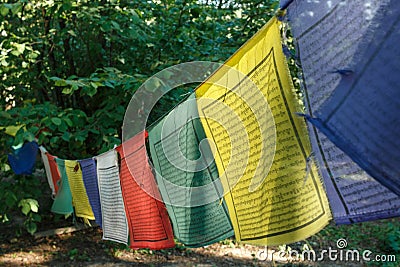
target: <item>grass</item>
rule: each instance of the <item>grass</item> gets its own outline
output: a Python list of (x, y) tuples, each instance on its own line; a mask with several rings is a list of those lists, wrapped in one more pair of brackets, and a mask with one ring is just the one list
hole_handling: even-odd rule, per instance
[[(333, 259), (336, 254), (337, 260), (331, 260), (326, 253), (324, 259), (328, 261), (336, 261), (340, 260), (340, 253), (342, 253), (342, 261), (347, 261), (354, 264), (360, 262), (352, 258), (351, 251), (358, 250), (361, 262), (368, 266), (387, 266), (389, 267), (400, 266), (400, 219), (396, 218), (377, 221), (360, 223), (348, 225), (337, 225), (331, 224), (326, 227), (320, 232), (304, 241), (280, 247), (280, 249), (287, 252), (289, 256), (291, 250), (295, 250), (299, 252), (306, 250), (314, 250), (317, 256), (321, 256), (322, 250), (332, 251)], [(367, 260), (363, 260), (363, 254)], [(349, 253), (347, 257), (345, 253)]]

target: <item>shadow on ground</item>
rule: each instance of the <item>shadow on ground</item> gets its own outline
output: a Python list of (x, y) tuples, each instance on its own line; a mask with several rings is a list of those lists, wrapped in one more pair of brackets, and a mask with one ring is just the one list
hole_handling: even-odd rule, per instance
[[(214, 244), (205, 248), (189, 249), (178, 246), (172, 249), (156, 251), (146, 250), (141, 250), (135, 251), (117, 243), (102, 240), (102, 231), (98, 228), (91, 228), (68, 234), (58, 235), (36, 239), (30, 236), (25, 236), (8, 240), (0, 240), (0, 266), (197, 266), (201, 267), (220, 266), (276, 266), (275, 262), (258, 260), (255, 256), (256, 251), (248, 249), (244, 247), (234, 248), (221, 244)], [(300, 264), (296, 264), (296, 266), (307, 266)], [(292, 266), (292, 264), (288, 264), (285, 266)]]

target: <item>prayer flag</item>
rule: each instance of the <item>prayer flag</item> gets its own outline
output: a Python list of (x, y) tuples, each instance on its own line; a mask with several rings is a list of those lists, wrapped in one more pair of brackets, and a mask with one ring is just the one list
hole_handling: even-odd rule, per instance
[(68, 179), (71, 191), (72, 197), (72, 202), (75, 209), (75, 213), (77, 217), (81, 217), (90, 220), (94, 220), (95, 218), (89, 202), (85, 187), (83, 182), (82, 175), (82, 171), (78, 161), (74, 160), (65, 160), (65, 164), (66, 172)]
[(45, 168), (46, 175), (48, 182), (50, 188), (52, 192), (52, 193), (53, 198), (56, 194), (55, 184), (54, 184), (50, 166), (48, 157), (47, 156), (47, 150), (42, 146), (39, 147), (41, 153), (41, 157)]
[(98, 185), (96, 162), (93, 158), (87, 159), (79, 160), (82, 172), (82, 177), (88, 198), (91, 207), (94, 215), (96, 223), (102, 228), (102, 217), (99, 192)]
[(144, 131), (126, 141), (121, 145), (116, 148), (121, 158), (120, 176), (122, 192), (130, 233), (130, 247), (133, 249), (145, 248), (154, 249), (163, 249), (170, 248), (175, 246), (174, 238), (166, 207), (160, 200), (153, 196), (159, 196), (159, 193), (152, 170), (149, 164), (146, 152), (146, 147), (139, 141), (144, 140)]
[(234, 228), (237, 241), (263, 245), (284, 244), (302, 240), (318, 232), (328, 223), (331, 217), (327, 199), (315, 164), (310, 158), (311, 149), (304, 121), (295, 114), (300, 110), (282, 50), (280, 35), (280, 22), (273, 17), (268, 23), (235, 53), (225, 64), (232, 68), (222, 68), (216, 72), (196, 90), (200, 115), (207, 137), (215, 142), (216, 150), (216, 162), (226, 194), (225, 198)]
[(59, 171), (60, 175), (60, 181), (58, 187), (58, 191), (55, 197), (52, 207), (51, 206), (51, 211), (55, 213), (67, 215), (73, 213), (72, 196), (65, 167), (65, 161), (62, 159), (57, 158), (53, 159), (57, 163), (57, 167)]
[(232, 236), (233, 230), (226, 205), (222, 200), (222, 187), (218, 177), (218, 172), (202, 126), (199, 119), (194, 93), (189, 99), (177, 107), (154, 127), (149, 132), (150, 149), (156, 172), (156, 176), (163, 200), (166, 204), (174, 229), (174, 233), (177, 239), (188, 247), (199, 247), (214, 243)]
[[(357, 165), (354, 160), (363, 168), (368, 169), (353, 156), (365, 158), (366, 148), (380, 144), (390, 146), (383, 152), (385, 156), (376, 155), (367, 157), (374, 158), (375, 164), (379, 161), (388, 161), (384, 164), (379, 164), (378, 168), (384, 168), (385, 164), (397, 165), (397, 176), (398, 178), (398, 156), (392, 155), (399, 152), (395, 118), (399, 110), (396, 84), (398, 63), (390, 57), (398, 52), (392, 50), (398, 45), (389, 45), (387, 49), (381, 46), (379, 51), (383, 64), (376, 61), (366, 64), (372, 57), (362, 51), (366, 47), (375, 47), (374, 43), (386, 42), (390, 44), (395, 39), (386, 39), (381, 36), (396, 27), (386, 13), (398, 16), (398, 9), (388, 5), (389, 1), (370, 1), (354, 0), (342, 1), (337, 0), (328, 2), (304, 1), (295, 1), (288, 6), (287, 14), (292, 31), (298, 43), (299, 57), (304, 77), (304, 91), (307, 116), (325, 118), (331, 114), (325, 107), (332, 109), (342, 103), (346, 103), (340, 113), (340, 123), (335, 118), (335, 125), (334, 135), (326, 135), (309, 123), (309, 131), (314, 153), (319, 165), (336, 223), (350, 223), (392, 217), (400, 215), (400, 198), (387, 188), (376, 181)], [(338, 134), (346, 136), (347, 142), (331, 139)], [(347, 154), (354, 145), (358, 146), (356, 155)], [(377, 127), (378, 123), (386, 124), (386, 127)], [(351, 98), (345, 95), (353, 90)], [(346, 130), (340, 126), (346, 124)], [(362, 95), (356, 92), (364, 91)], [(379, 138), (379, 134), (385, 138)], [(392, 173), (396, 171), (394, 166)]]
[(11, 167), (15, 174), (20, 175), (31, 175), (36, 161), (36, 158), (38, 150), (38, 144), (35, 141), (24, 143), (22, 147), (17, 149), (13, 149), (12, 153), (8, 154), (8, 159)]
[(119, 169), (117, 152), (113, 149), (96, 157), (97, 163), (97, 170), (102, 216), (103, 239), (126, 244), (128, 243), (128, 226), (121, 189), (119, 174)]

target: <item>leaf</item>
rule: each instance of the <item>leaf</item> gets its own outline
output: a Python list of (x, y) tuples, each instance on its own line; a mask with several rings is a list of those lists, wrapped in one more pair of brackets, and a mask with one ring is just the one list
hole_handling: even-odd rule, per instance
[(22, 9), (22, 4), (18, 2), (14, 4), (12, 4), (12, 6), (11, 10), (13, 15), (14, 15), (21, 11)]
[(42, 129), (43, 130), (39, 133), (42, 135), (45, 136), (49, 136), (53, 135), (49, 132), (44, 129), (46, 128)]
[(4, 223), (9, 221), (7, 214), (4, 214), (2, 218), (0, 215), (1, 222)]
[(125, 59), (123, 58), (117, 58), (117, 60), (121, 62), (123, 64), (125, 64)]
[(69, 30), (68, 32), (71, 36), (76, 37), (77, 37), (76, 33), (72, 30)]
[(34, 134), (38, 133), (39, 129), (39, 127), (35, 126), (34, 126), (30, 128), (29, 131), (30, 132), (33, 134)]
[(74, 138), (78, 141), (80, 141), (84, 142), (86, 140), (87, 136), (82, 135), (78, 135)]
[(63, 132), (67, 131), (68, 127), (66, 123), (64, 122), (62, 122), (61, 125), (58, 126), (58, 130), (61, 132)]
[(9, 191), (7, 192), (6, 193), (6, 197), (5, 201), (7, 206), (11, 208), (14, 206), (17, 201), (18, 200), (16, 196), (13, 192)]
[(40, 215), (35, 213), (33, 214), (32, 215), (32, 219), (36, 222), (41, 222), (42, 219)]
[(0, 111), (0, 116), (7, 119), (11, 119), (12, 117), (8, 112), (4, 111)]
[(64, 120), (67, 124), (69, 127), (73, 127), (73, 123), (71, 119), (67, 118), (64, 118)]
[(61, 138), (66, 141), (68, 142), (70, 139), (70, 133), (68, 132), (64, 132), (64, 133)]
[(26, 228), (28, 232), (32, 235), (37, 231), (37, 226), (35, 222), (30, 221), (26, 223)]
[(90, 82), (90, 84), (93, 88), (97, 89), (98, 87), (98, 83), (94, 82)]
[(98, 130), (94, 129), (89, 129), (89, 132), (91, 132), (95, 134), (100, 134), (100, 132)]
[(97, 88), (91, 87), (85, 87), (83, 91), (85, 93), (89, 96), (92, 97), (97, 93)]
[(27, 199), (28, 202), (30, 206), (31, 211), (37, 213), (38, 211), (39, 205), (37, 200), (33, 199)]
[(10, 64), (4, 59), (1, 61), (1, 65), (5, 67), (6, 67)]
[(50, 140), (50, 143), (55, 144), (57, 144), (59, 139), (59, 137), (58, 136), (54, 136), (56, 137), (52, 137)]
[(67, 82), (65, 80), (61, 79), (57, 80), (55, 82), (56, 87), (57, 86), (62, 86), (60, 87), (65, 86), (67, 85)]
[(35, 135), (32, 133), (28, 131), (27, 131), (23, 133), (23, 139), (30, 142), (35, 140)]
[(55, 117), (50, 120), (54, 123), (54, 124), (58, 126), (61, 125), (62, 122), (60, 118), (57, 118)]
[(121, 30), (120, 26), (117, 22), (113, 21), (111, 21), (111, 23), (114, 29), (121, 31), (119, 30)]
[(6, 6), (5, 8), (5, 5), (2, 5), (0, 8), (0, 13), (2, 16), (6, 16), (9, 12), (9, 10)]
[(25, 49), (25, 44), (21, 44), (15, 43), (14, 45), (17, 49), (17, 50), (20, 54), (24, 53)]
[(29, 202), (28, 204), (24, 198), (23, 200), (21, 200), (18, 206), (21, 207), (21, 210), (24, 215), (28, 215), (28, 214), (31, 210), (31, 208), (29, 204)]
[(74, 91), (75, 90), (71, 87), (65, 87), (62, 91), (63, 94), (72, 94)]

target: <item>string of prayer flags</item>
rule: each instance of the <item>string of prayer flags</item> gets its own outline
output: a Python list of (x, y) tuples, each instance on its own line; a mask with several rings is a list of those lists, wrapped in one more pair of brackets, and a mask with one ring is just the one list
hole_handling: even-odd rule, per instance
[(154, 177), (152, 170), (149, 164), (144, 143), (139, 142), (145, 138), (144, 136), (145, 132), (142, 132), (124, 142), (124, 143), (116, 148), (121, 158), (120, 169), (120, 178), (122, 191), (129, 228), (130, 236), (130, 248), (135, 249), (145, 248), (154, 249), (162, 249), (171, 248), (175, 246), (174, 238), (166, 207), (160, 200), (159, 192)]
[(75, 213), (77, 217), (80, 217), (89, 220), (94, 220), (95, 218), (91, 207), (89, 203), (88, 197), (86, 191), (83, 181), (82, 175), (82, 171), (78, 161), (74, 160), (65, 160), (64, 162), (72, 197), (72, 202), (75, 209)]
[(398, 136), (400, 121), (398, 114), (400, 109), (400, 63), (392, 58), (400, 52), (398, 41), (400, 37), (400, 2), (395, 0), (352, 0), (304, 1), (282, 0), (281, 7), (287, 9), (287, 17), (298, 44), (298, 59), (303, 71), (303, 86), (306, 115), (298, 103), (283, 52), (280, 38), (281, 22), (274, 17), (222, 66), (197, 88), (196, 92), (149, 131), (149, 146), (154, 166), (150, 165), (144, 141), (147, 132), (143, 131), (127, 140), (120, 146), (94, 158), (80, 161), (61, 160), (41, 149), (50, 187), (55, 197), (51, 211), (62, 214), (72, 214), (74, 204), (78, 216), (95, 219), (103, 229), (103, 239), (127, 244), (130, 233), (130, 248), (164, 249), (174, 246), (173, 235), (187, 247), (200, 247), (228, 238), (234, 234), (237, 241), (261, 245), (274, 245), (292, 243), (307, 238), (322, 229), (332, 217), (329, 205), (336, 223), (343, 224), (400, 216), (400, 140)]
[(103, 239), (122, 243), (127, 245), (128, 241), (128, 226), (122, 194), (120, 182), (118, 159), (117, 152), (113, 149), (96, 157), (97, 163), (97, 171), (102, 217)]
[(16, 175), (31, 175), (35, 164), (38, 150), (38, 144), (33, 141), (29, 142), (23, 144), (22, 147), (16, 149), (12, 149), (12, 152), (8, 154), (8, 160), (12, 169)]
[(149, 132), (150, 149), (156, 173), (156, 178), (174, 228), (174, 233), (177, 239), (187, 247), (198, 247), (208, 245), (233, 236), (233, 230), (226, 205), (222, 200), (222, 187), (218, 178), (218, 173), (210, 147), (206, 142), (206, 137), (199, 119), (194, 93), (190, 98), (177, 107), (154, 127)]
[[(375, 18), (379, 12), (395, 10), (387, 6), (388, 1), (369, 1), (367, 6), (363, 0), (342, 1), (336, 0), (329, 3), (317, 2), (295, 1), (286, 9), (292, 31), (298, 43), (299, 57), (303, 71), (304, 79), (303, 86), (307, 113), (309, 117), (313, 117), (317, 114), (329, 115), (321, 109), (328, 102), (332, 103), (333, 95), (344, 95), (343, 91), (350, 91), (350, 83), (358, 79), (357, 71), (366, 67), (365, 63), (353, 63), (356, 54), (360, 54), (360, 45), (367, 47), (370, 42), (365, 42), (364, 36), (373, 37), (376, 41), (381, 39), (367, 29), (379, 24), (387, 26), (386, 18), (377, 24)], [(343, 151), (352, 146), (352, 142), (367, 145), (374, 139), (370, 137), (363, 139), (359, 139), (360, 131), (366, 132), (364, 126), (369, 125), (375, 127), (373, 122), (390, 118), (386, 115), (379, 116), (379, 120), (372, 120), (381, 109), (371, 105), (367, 106), (363, 105), (364, 109), (356, 112), (352, 111), (341, 117), (342, 123), (346, 123), (350, 127), (343, 132), (347, 136), (351, 131), (356, 139), (340, 148), (314, 126), (309, 124), (309, 132), (314, 154), (319, 164), (335, 221), (339, 224), (365, 221), (400, 216), (400, 199), (395, 194), (368, 175)], [(385, 93), (378, 93), (374, 82), (368, 82), (363, 88), (365, 95), (353, 98), (354, 102), (345, 101), (352, 107), (358, 107), (360, 103), (368, 101), (374, 103), (371, 98), (387, 98), (386, 88), (393, 88), (392, 93), (396, 91), (396, 86), (380, 86), (385, 89)], [(364, 74), (364, 77), (375, 77), (375, 81), (383, 82), (388, 80), (388, 84), (398, 75), (373, 76)], [(380, 102), (386, 107), (396, 109), (391, 103), (397, 98), (392, 95), (389, 102)], [(389, 145), (386, 139), (381, 141), (391, 147), (387, 151), (399, 151), (393, 144)], [(378, 135), (388, 130), (383, 127), (374, 132)], [(392, 140), (397, 140), (395, 133), (392, 128)], [(341, 84), (346, 84), (346, 88), (339, 92)], [(374, 156), (377, 161), (386, 157)], [(377, 66), (375, 70), (385, 70), (381, 66)], [(396, 157), (391, 154), (392, 160), (387, 162), (396, 161)], [(386, 73), (396, 73), (388, 68)], [(390, 125), (396, 125), (391, 117)], [(343, 101), (336, 98), (336, 104)], [(394, 61), (388, 58), (387, 63)], [(357, 155), (365, 154), (360, 151)], [(385, 53), (388, 57), (391, 53)], [(369, 113), (373, 112), (374, 116)]]
[[(215, 142), (216, 150), (216, 162), (226, 194), (225, 198), (234, 228), (236, 241), (263, 245), (284, 244), (304, 239), (318, 232), (328, 223), (331, 217), (327, 199), (314, 161), (310, 160), (311, 150), (304, 120), (295, 115), (299, 110), (288, 70), (282, 50), (279, 27), (281, 23), (274, 17), (224, 64), (233, 69), (222, 69), (214, 74), (196, 90), (200, 115), (207, 137)], [(241, 77), (241, 73), (250, 78)]]
[(69, 184), (65, 166), (65, 162), (63, 159), (55, 158), (55, 161), (60, 174), (60, 180), (58, 188), (58, 191), (54, 199), (51, 209), (52, 212), (65, 215), (73, 214), (72, 196)]
[(78, 161), (81, 167), (82, 174), (82, 178), (88, 198), (91, 207), (95, 218), (95, 222), (102, 228), (102, 217), (100, 199), (98, 185), (96, 162), (92, 157), (88, 159), (84, 159)]

